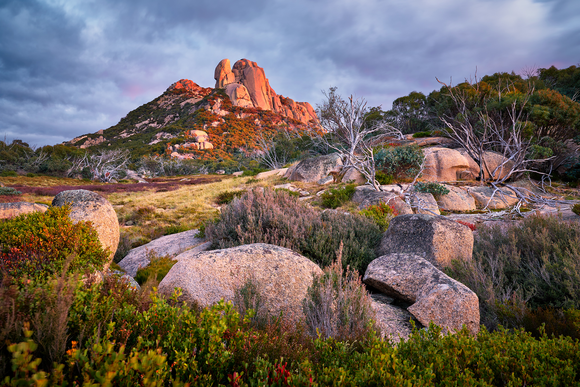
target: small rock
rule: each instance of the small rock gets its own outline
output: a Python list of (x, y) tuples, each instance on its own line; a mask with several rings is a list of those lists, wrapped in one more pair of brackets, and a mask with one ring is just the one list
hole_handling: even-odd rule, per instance
[(0, 203), (0, 219), (12, 218), (20, 215), (34, 212), (39, 211), (44, 212), (48, 209), (48, 205), (34, 203), (22, 202), (15, 202), (11, 203)]

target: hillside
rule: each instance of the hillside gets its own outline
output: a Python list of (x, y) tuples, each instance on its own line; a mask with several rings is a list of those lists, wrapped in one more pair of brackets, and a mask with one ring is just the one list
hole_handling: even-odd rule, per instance
[(226, 160), (237, 154), (251, 156), (260, 150), (258, 143), (261, 139), (269, 139), (282, 132), (292, 135), (298, 135), (318, 129), (317, 115), (308, 102), (296, 102), (275, 93), (270, 86), (263, 69), (254, 62), (243, 59), (235, 63), (232, 70), (228, 59), (224, 59), (218, 65), (215, 72), (216, 88), (203, 88), (191, 80), (181, 79), (170, 86), (162, 95), (130, 112), (116, 125), (98, 132), (77, 137), (63, 144), (86, 149), (96, 149), (109, 147), (129, 149), (133, 156), (164, 154), (179, 158), (221, 159)]

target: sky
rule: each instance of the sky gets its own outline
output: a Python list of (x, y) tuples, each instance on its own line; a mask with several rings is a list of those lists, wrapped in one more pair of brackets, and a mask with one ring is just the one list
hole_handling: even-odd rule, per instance
[(243, 58), (258, 62), (276, 93), (317, 106), (325, 101), (322, 91), (336, 86), (340, 95), (366, 99), (368, 106), (390, 109), (394, 99), (418, 90), (426, 94), (440, 87), (436, 79), (456, 83), (472, 77), (501, 72), (529, 73), (533, 69), (551, 67), (563, 68), (580, 64), (580, 0), (574, 0), (162, 0), (0, 0), (0, 140), (10, 142), (17, 138), (33, 146), (52, 145), (114, 125), (130, 111), (162, 94), (173, 83), (185, 77), (206, 88), (215, 86), (214, 69), (221, 59), (229, 58), (232, 64)]

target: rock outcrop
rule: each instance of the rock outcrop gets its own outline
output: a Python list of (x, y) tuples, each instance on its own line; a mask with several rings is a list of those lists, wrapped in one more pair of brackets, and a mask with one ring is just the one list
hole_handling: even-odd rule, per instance
[(272, 110), (282, 115), (299, 121), (303, 123), (317, 123), (318, 119), (316, 113), (310, 104), (306, 102), (296, 102), (292, 99), (277, 95), (271, 87), (263, 69), (254, 62), (244, 59), (238, 60), (231, 69), (229, 59), (223, 59), (217, 66), (214, 73), (214, 78), (216, 82), (215, 88), (225, 88), (225, 92), (235, 106), (259, 108), (265, 110)]
[(427, 181), (452, 182), (459, 180), (464, 180), (475, 179), (479, 173), (479, 168), (475, 162), (469, 158), (468, 154), (463, 154), (457, 150), (438, 147), (433, 147), (424, 149), (425, 159), (425, 166), (422, 177)]
[(472, 231), (467, 227), (444, 217), (422, 214), (414, 214), (412, 215), (401, 215), (392, 219), (387, 230), (383, 235), (377, 252), (379, 256), (395, 253), (409, 253), (419, 255), (439, 268), (448, 267), (453, 259), (472, 259), (473, 245), (474, 240)]
[(44, 212), (48, 209), (48, 205), (34, 203), (24, 202), (13, 202), (11, 203), (0, 203), (0, 219), (12, 218), (20, 215), (38, 211)]
[(398, 193), (389, 191), (377, 191), (369, 186), (358, 186), (355, 190), (352, 200), (355, 203), (359, 204), (359, 209), (365, 208), (371, 205), (375, 205), (381, 203), (386, 203), (395, 209), (398, 215), (413, 214), (413, 211), (410, 205), (403, 200)]
[(472, 187), (468, 188), (469, 195), (473, 197), (477, 208), (498, 209), (504, 209), (514, 205), (519, 201), (515, 192), (508, 188), (504, 187), (496, 191), (494, 188), (486, 186), (479, 186), (477, 187)]
[(113, 258), (118, 246), (120, 236), (118, 219), (115, 211), (109, 201), (103, 197), (91, 191), (81, 189), (79, 190), (73, 190), (63, 191), (56, 195), (52, 201), (52, 205), (60, 207), (70, 203), (71, 207), (71, 212), (69, 216), (75, 223), (81, 221), (90, 221), (97, 232), (100, 241), (104, 249), (108, 249), (110, 253), (109, 262), (105, 265), (104, 270), (106, 270)]
[(317, 182), (333, 173), (340, 172), (343, 164), (340, 156), (336, 153), (302, 160), (293, 167), (289, 168), (285, 175), (290, 181)]
[(428, 261), (420, 256), (412, 253), (392, 253), (378, 258), (370, 263), (365, 273), (363, 280), (366, 284), (390, 296), (413, 304), (406, 309), (423, 325), (427, 326), (432, 322), (443, 328), (445, 332), (456, 332), (464, 326), (473, 334), (478, 333), (480, 320), (479, 309), (479, 301), (477, 295), (463, 284), (447, 276)]
[(476, 209), (476, 206), (474, 198), (468, 194), (466, 189), (449, 185), (444, 186), (449, 190), (448, 194), (437, 196), (437, 203), (439, 208), (445, 211), (472, 211)]
[(180, 256), (175, 258), (179, 261), (171, 269), (159, 285), (159, 294), (170, 295), (178, 287), (183, 290), (182, 300), (204, 306), (214, 304), (221, 299), (232, 301), (234, 297), (234, 291), (241, 288), (249, 280), (253, 281), (258, 287), (265, 310), (271, 316), (278, 316), (281, 312), (292, 321), (303, 317), (302, 302), (313, 279), (313, 275), (322, 275), (322, 270), (310, 260), (288, 249), (268, 244), (250, 244), (227, 249), (209, 251), (186, 257)]
[(146, 267), (150, 264), (150, 260), (152, 255), (159, 257), (165, 256), (174, 257), (189, 249), (193, 253), (198, 253), (207, 249), (211, 243), (197, 237), (199, 230), (190, 230), (183, 232), (164, 236), (154, 240), (146, 244), (133, 249), (119, 262), (119, 266), (131, 277), (135, 277), (138, 269)]

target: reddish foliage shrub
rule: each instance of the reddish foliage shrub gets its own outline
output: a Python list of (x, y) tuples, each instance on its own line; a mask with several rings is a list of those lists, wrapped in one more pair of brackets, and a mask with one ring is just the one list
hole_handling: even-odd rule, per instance
[(473, 231), (477, 230), (476, 229), (476, 225), (471, 223), (459, 220), (456, 220), (456, 222), (463, 225), (468, 227), (469, 228)]
[(100, 270), (108, 258), (108, 254), (101, 246), (97, 233), (89, 222), (79, 222), (74, 225), (69, 217), (70, 207), (51, 207), (45, 213), (37, 212), (26, 214), (0, 222), (0, 271), (14, 277), (20, 277), (25, 275), (35, 278), (44, 278), (53, 273), (59, 273), (65, 265), (65, 261), (70, 260), (69, 272), (91, 269)]

